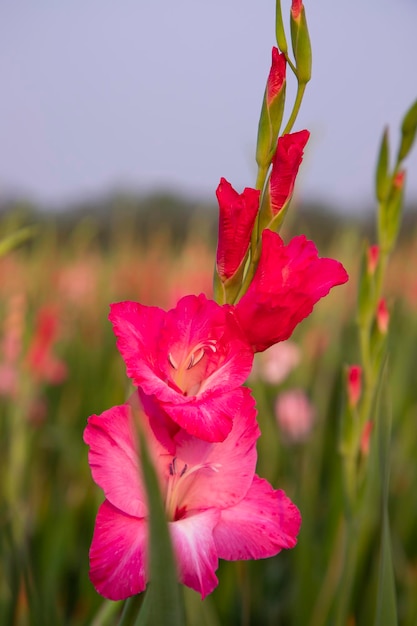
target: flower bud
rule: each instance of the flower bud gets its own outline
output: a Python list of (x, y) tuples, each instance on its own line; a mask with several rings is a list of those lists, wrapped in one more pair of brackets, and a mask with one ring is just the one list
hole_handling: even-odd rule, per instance
[(347, 393), (349, 406), (353, 409), (357, 407), (359, 400), (361, 396), (362, 388), (362, 370), (361, 366), (357, 365), (353, 365), (348, 367), (347, 374)]
[(216, 265), (218, 276), (223, 283), (235, 276), (242, 267), (249, 245), (253, 226), (258, 212), (260, 191), (246, 187), (241, 195), (235, 191), (231, 185), (226, 179), (222, 178), (216, 191), (217, 198), (219, 205), (219, 226)]
[(388, 331), (390, 315), (386, 303), (385, 299), (382, 298), (378, 303), (376, 315), (376, 319), (377, 325), (379, 331), (382, 335), (386, 335)]
[(417, 130), (417, 101), (415, 101), (408, 111), (404, 117), (401, 128), (401, 135), (402, 133), (400, 148), (399, 147), (398, 160), (400, 162), (407, 156), (411, 149), (414, 142)]
[(264, 228), (268, 228), (277, 232), (285, 214), (285, 211), (290, 201), (294, 189), (295, 181), (303, 156), (304, 148), (309, 138), (310, 134), (308, 130), (301, 131), (281, 136), (278, 140), (276, 151), (272, 161), (272, 168), (262, 205), (260, 215), (260, 233)]
[(305, 84), (311, 79), (311, 72), (312, 56), (310, 39), (305, 14), (304, 6), (301, 0), (293, 0), (292, 5), (290, 19), (292, 47), (296, 64), (298, 80), (300, 84)]
[(257, 162), (260, 167), (268, 167), (275, 148), (276, 140), (281, 124), (284, 110), (286, 83), (286, 62), (285, 55), (280, 53), (275, 46), (272, 50), (272, 62), (266, 86), (258, 129), (258, 133), (256, 157)]
[(379, 258), (379, 246), (375, 244), (372, 245), (367, 248), (367, 270), (369, 275), (372, 276), (374, 275), (378, 264)]

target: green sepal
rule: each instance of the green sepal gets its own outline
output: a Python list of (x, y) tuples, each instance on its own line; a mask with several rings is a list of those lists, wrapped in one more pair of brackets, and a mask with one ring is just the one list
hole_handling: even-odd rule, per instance
[(280, 91), (274, 99), (269, 107), (267, 106), (266, 89), (264, 96), (258, 128), (257, 146), (256, 153), (256, 161), (259, 167), (264, 168), (269, 167), (276, 148), (277, 139), (279, 134), (284, 112), (286, 87), (286, 80), (284, 80)]
[(417, 99), (408, 110), (403, 119), (401, 127), (401, 141), (398, 154), (398, 164), (409, 154), (414, 142), (417, 130)]
[(276, 0), (276, 39), (279, 50), (283, 53), (287, 55), (288, 49), (284, 26), (282, 16), (281, 4), (280, 0)]
[(241, 290), (242, 285), (249, 254), (249, 247), (246, 254), (235, 273), (229, 279), (222, 280), (216, 268), (214, 275), (214, 298), (217, 303), (222, 304), (234, 304)]
[(375, 183), (376, 189), (376, 196), (379, 202), (384, 202), (389, 192), (390, 180), (388, 166), (389, 168), (389, 141), (388, 130), (387, 127), (384, 131), (382, 138), (377, 162)]
[(312, 59), (312, 54), (310, 38), (307, 25), (304, 5), (297, 19), (295, 20), (291, 12), (290, 22), (291, 32), (292, 47), (297, 69), (297, 76), (299, 84), (305, 84), (311, 79)]
[(278, 234), (287, 212), (292, 196), (292, 194), (287, 200), (287, 201), (276, 215), (274, 215), (271, 208), (270, 189), (270, 178), (268, 178), (262, 198), (259, 214), (259, 238), (263, 230), (268, 229)]

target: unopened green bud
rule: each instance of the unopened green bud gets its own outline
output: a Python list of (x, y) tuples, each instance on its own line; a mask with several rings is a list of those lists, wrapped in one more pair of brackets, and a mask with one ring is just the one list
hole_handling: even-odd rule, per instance
[(413, 145), (415, 138), (417, 130), (417, 102), (416, 100), (409, 109), (404, 117), (401, 128), (401, 132), (402, 136), (398, 156), (398, 162), (400, 162), (407, 156), (411, 149)]
[(303, 3), (299, 0), (293, 0), (290, 19), (292, 47), (296, 64), (297, 72), (297, 76), (299, 83), (304, 84), (308, 82), (311, 78), (312, 56), (311, 45)]
[(268, 168), (274, 153), (284, 111), (286, 84), (286, 60), (284, 54), (280, 54), (275, 46), (272, 50), (272, 61), (264, 96), (258, 130), (256, 158), (259, 167)]
[(397, 237), (399, 229), (403, 202), (405, 175), (405, 171), (400, 171), (395, 174), (387, 201), (381, 204), (379, 209), (378, 218), (380, 244), (385, 253), (389, 253), (393, 246)]
[(279, 49), (285, 54), (287, 54), (288, 50), (285, 32), (282, 16), (281, 4), (281, 0), (276, 0), (276, 38)]
[(379, 202), (384, 202), (389, 192), (390, 178), (388, 169), (389, 163), (389, 146), (388, 129), (385, 129), (382, 139), (379, 152), (376, 170), (376, 196)]

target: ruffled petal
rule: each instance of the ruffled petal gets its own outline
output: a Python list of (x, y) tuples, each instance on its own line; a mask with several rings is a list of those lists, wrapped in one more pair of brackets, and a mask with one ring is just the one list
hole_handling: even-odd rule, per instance
[(187, 471), (182, 478), (180, 503), (187, 511), (215, 507), (220, 509), (231, 506), (244, 497), (252, 482), (255, 470), (257, 457), (256, 448), (256, 441), (260, 433), (256, 420), (255, 404), (248, 388), (240, 388), (239, 393), (239, 403), (237, 407), (231, 432), (223, 442), (210, 444), (188, 435), (181, 430), (175, 438), (177, 445), (176, 454), (179, 467), (188, 467)]
[(246, 187), (242, 194), (237, 193), (228, 181), (222, 178), (216, 191), (219, 208), (219, 231), (216, 261), (218, 274), (222, 280), (226, 280), (234, 275), (245, 257), (249, 245), (252, 230), (259, 206), (260, 191)]
[(309, 241), (304, 236), (294, 237), (286, 247), (278, 234), (267, 229), (262, 232), (262, 244), (261, 257), (254, 277), (247, 292), (236, 305), (236, 314), (249, 341), (256, 352), (262, 351), (274, 344), (289, 338), (297, 324), (311, 313), (315, 304), (330, 291), (332, 287), (345, 283), (349, 278), (341, 263), (333, 259), (319, 258), (313, 242)]
[(213, 529), (219, 518), (218, 510), (211, 509), (169, 524), (174, 549), (177, 559), (180, 579), (182, 583), (200, 593), (203, 599), (217, 586), (218, 582), (215, 572), (218, 566), (218, 558), (213, 536)]
[(255, 475), (252, 485), (245, 498), (236, 505), (220, 512), (220, 520), (214, 531), (214, 537), (219, 558), (230, 560), (240, 560), (266, 558), (276, 555), (281, 549), (294, 547), (301, 522), (301, 517), (297, 508), (285, 494), (282, 490), (275, 491), (268, 482)]
[(107, 499), (116, 507), (128, 514), (142, 517), (147, 514), (146, 496), (139, 472), (138, 453), (135, 443), (136, 439), (129, 404), (115, 406), (99, 415), (94, 415), (89, 418), (84, 433), (84, 442), (90, 446), (88, 458), (94, 481), (102, 488)]
[(106, 500), (100, 507), (97, 515), (93, 538), (90, 550), (90, 579), (97, 591), (103, 596), (111, 600), (122, 600), (145, 590), (147, 579), (147, 522), (143, 519), (126, 515), (113, 506)]

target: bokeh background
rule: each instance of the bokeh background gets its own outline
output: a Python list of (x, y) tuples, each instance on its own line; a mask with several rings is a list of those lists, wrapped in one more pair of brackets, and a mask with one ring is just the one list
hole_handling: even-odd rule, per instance
[[(121, 606), (109, 604), (97, 595), (88, 579), (88, 552), (101, 493), (91, 480), (82, 434), (88, 416), (124, 401), (130, 389), (107, 317), (109, 302), (127, 299), (169, 308), (185, 293), (211, 293), (217, 222), (214, 191), (222, 175), (240, 190), (255, 183), (255, 135), (274, 37), (274, 1), (239, 0), (202, 2), (63, 0), (0, 2), (0, 236), (4, 237), (26, 226), (34, 227), (29, 238), (0, 258), (0, 624), (16, 626), (103, 626), (116, 623)], [(309, 128), (312, 134), (299, 175), (295, 197), (281, 234), (286, 239), (302, 232), (315, 241), (321, 255), (340, 259), (350, 273), (350, 283), (332, 292), (299, 327), (280, 351), (259, 357), (249, 383), (256, 397), (262, 434), (259, 444), (259, 473), (288, 493), (302, 511), (303, 525), (297, 549), (265, 561), (246, 564), (221, 563), (218, 589), (202, 603), (194, 593), (185, 592), (189, 625), (333, 626), (343, 565), (343, 510), (339, 426), (346, 396), (345, 371), (359, 359), (356, 307), (357, 277), (364, 240), (375, 242), (374, 168), (383, 128), (388, 124), (395, 154), (401, 117), (417, 95), (417, 4), (412, 0), (353, 0), (344, 3), (306, 2), (314, 55), (313, 76), (295, 129)], [(390, 381), (393, 420), (390, 495), (392, 545), (400, 624), (413, 626), (417, 623), (417, 463), (417, 387), (415, 383), (417, 328), (416, 242), (417, 152), (407, 157), (406, 214), (397, 249), (390, 261), (384, 292), (390, 313)], [(349, 626), (368, 626), (374, 620), (380, 551), (381, 519), (374, 439), (369, 440), (373, 479), (364, 518), (366, 531), (351, 596)]]

